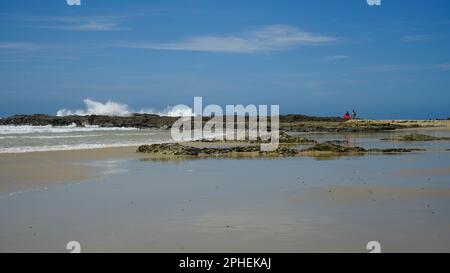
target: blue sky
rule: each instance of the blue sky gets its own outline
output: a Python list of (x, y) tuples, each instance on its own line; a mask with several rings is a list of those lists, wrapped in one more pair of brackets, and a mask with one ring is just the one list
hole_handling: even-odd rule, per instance
[(203, 96), (204, 104), (279, 104), (281, 113), (300, 113), (314, 115), (340, 115), (355, 108), (364, 118), (450, 118), (450, 0), (382, 0), (381, 7), (371, 7), (363, 0), (312, 0), (304, 1), (230, 0), (224, 1), (208, 0), (162, 0), (82, 0), (82, 6), (68, 6), (65, 0), (16, 0), (0, 2), (0, 117), (21, 113), (40, 113), (55, 114), (60, 108), (75, 109), (83, 108), (83, 99), (90, 98), (99, 101), (111, 100), (128, 104), (131, 109), (162, 109), (169, 105), (183, 104), (192, 105), (194, 96)]

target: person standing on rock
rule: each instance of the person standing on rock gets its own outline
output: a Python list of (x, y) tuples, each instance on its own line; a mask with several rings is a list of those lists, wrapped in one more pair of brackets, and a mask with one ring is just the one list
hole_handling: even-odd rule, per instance
[(356, 114), (355, 110), (353, 110), (351, 115), (351, 119), (356, 119), (357, 117), (357, 112)]

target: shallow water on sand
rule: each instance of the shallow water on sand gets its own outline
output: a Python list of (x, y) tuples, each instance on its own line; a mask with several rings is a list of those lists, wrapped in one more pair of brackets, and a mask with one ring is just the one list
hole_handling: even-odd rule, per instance
[(403, 130), (379, 132), (363, 133), (304, 133), (298, 134), (308, 138), (321, 142), (328, 141), (340, 141), (339, 145), (350, 146), (359, 146), (367, 149), (374, 148), (386, 149), (391, 148), (410, 148), (425, 149), (431, 151), (444, 151), (450, 148), (450, 141), (403, 142), (399, 141), (385, 141), (381, 139), (390, 138), (411, 134), (423, 134), (436, 137), (450, 137), (450, 130), (424, 129), (416, 130), (410, 129), (408, 130)]
[(169, 162), (133, 159), (96, 161), (105, 170), (103, 178), (87, 182), (55, 186), (44, 189), (2, 196), (0, 200), (0, 251), (65, 252), (67, 242), (75, 240), (81, 243), (82, 251), (90, 252), (105, 251), (182, 252), (335, 252), (365, 252), (368, 241), (379, 241), (384, 252), (450, 251), (450, 152), (421, 152), (412, 154), (345, 157), (329, 160), (319, 160), (309, 157), (273, 159), (209, 159)]

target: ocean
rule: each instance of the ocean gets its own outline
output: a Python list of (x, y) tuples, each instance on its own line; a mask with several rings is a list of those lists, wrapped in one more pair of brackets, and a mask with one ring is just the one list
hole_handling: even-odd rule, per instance
[(114, 147), (137, 146), (144, 144), (163, 143), (171, 141), (170, 131), (159, 129), (113, 128), (104, 128), (96, 126), (77, 127), (75, 125), (61, 127), (47, 126), (0, 126), (0, 153), (19, 153), (43, 151), (78, 150)]
[[(69, 126), (63, 126), (59, 127), (53, 126), (0, 126), (0, 154), (11, 153), (19, 153), (53, 151), (78, 150), (84, 150), (104, 148), (125, 147), (137, 146), (147, 144), (168, 143), (173, 142), (171, 135), (171, 131), (166, 129), (144, 129), (132, 128), (110, 127), (106, 128), (97, 126), (78, 127), (74, 124)], [(364, 148), (416, 148), (436, 150), (447, 149), (447, 142), (389, 142), (381, 141), (382, 138), (396, 136), (409, 133), (420, 133), (440, 137), (450, 137), (450, 131), (446, 130), (409, 130), (406, 132), (401, 130), (372, 133), (300, 133), (308, 138), (323, 141), (337, 140), (344, 141), (346, 146), (360, 146)]]

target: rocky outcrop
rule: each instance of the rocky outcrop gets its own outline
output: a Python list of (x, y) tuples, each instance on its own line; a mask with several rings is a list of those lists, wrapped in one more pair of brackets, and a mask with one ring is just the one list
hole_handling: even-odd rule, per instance
[(290, 114), (288, 115), (280, 116), (280, 122), (283, 123), (305, 122), (342, 122), (346, 120), (340, 117), (323, 117), (309, 116), (297, 114)]
[[(84, 116), (69, 116), (61, 117), (38, 114), (33, 115), (16, 115), (8, 118), (0, 119), (0, 125), (24, 125), (43, 126), (47, 125), (58, 126), (67, 126), (73, 124), (79, 126), (94, 125), (102, 127), (123, 127), (146, 128), (171, 128), (172, 125), (179, 117), (166, 117), (149, 114), (136, 114), (126, 117), (117, 117), (96, 115)], [(416, 128), (420, 126), (415, 123), (404, 123), (382, 122), (358, 120), (348, 122), (344, 122), (342, 118), (332, 117), (313, 117), (301, 115), (288, 115), (284, 116), (280, 116), (280, 129), (284, 131), (295, 132), (370, 132), (391, 130), (409, 128)], [(203, 124), (211, 119), (204, 117)], [(248, 128), (248, 116), (246, 119), (246, 128)], [(270, 124), (270, 118), (268, 118), (268, 124)], [(296, 141), (301, 143), (301, 140), (297, 139)]]
[(57, 126), (68, 126), (74, 124), (80, 127), (88, 125), (93, 125), (101, 127), (105, 127), (150, 128), (170, 128), (177, 118), (170, 117), (162, 117), (157, 115), (143, 114), (137, 114), (127, 117), (117, 117), (93, 115), (87, 116), (69, 116), (63, 117), (51, 116), (39, 114), (33, 115), (17, 115), (0, 120), (0, 125), (21, 125), (44, 126), (48, 125)]
[(195, 156), (199, 155), (199, 153), (200, 149), (193, 147), (186, 146), (178, 144), (179, 143), (175, 143), (173, 144), (163, 144), (143, 145), (138, 147), (137, 152), (140, 153), (156, 154), (163, 155), (189, 156)]
[(201, 148), (178, 144), (179, 143), (144, 145), (138, 147), (137, 152), (159, 156), (198, 157), (206, 157), (229, 156), (234, 154), (254, 156), (264, 156), (271, 157), (275, 156), (280, 157), (289, 157), (311, 155), (331, 155), (335, 156), (344, 155), (359, 155), (371, 153), (407, 153), (415, 151), (422, 151), (419, 149), (371, 149), (367, 150), (360, 147), (347, 147), (331, 143), (325, 142), (306, 149), (300, 150), (290, 148), (283, 146), (274, 151), (268, 152), (261, 151), (259, 146), (249, 146), (220, 148)]
[[(317, 141), (309, 139), (299, 136), (293, 136), (284, 131), (279, 131), (279, 143), (282, 144), (305, 144), (303, 145), (311, 144), (315, 144), (318, 142)], [(239, 141), (231, 140), (229, 141), (225, 139), (225, 136), (222, 141), (222, 139), (213, 138), (209, 139), (204, 139), (196, 140), (195, 142), (213, 143), (216, 142), (247, 142), (251, 144), (260, 144), (266, 142), (270, 142), (268, 141), (263, 141), (259, 136), (257, 140), (248, 140), (248, 135), (246, 140)]]
[(391, 148), (387, 149), (372, 149), (366, 150), (370, 153), (408, 153), (422, 151), (427, 151), (424, 149), (416, 149), (398, 148)]
[(299, 136), (293, 136), (284, 131), (280, 131), (279, 138), (279, 142), (283, 144), (316, 144), (317, 142), (317, 141), (309, 139)]
[(408, 134), (410, 135), (396, 136), (398, 137), (386, 138), (385, 138), (381, 140), (388, 141), (403, 141), (407, 142), (424, 141), (435, 141), (446, 140), (450, 140), (450, 137), (437, 137), (421, 134)]
[[(84, 116), (67, 116), (61, 117), (42, 114), (34, 114), (32, 115), (16, 115), (6, 118), (0, 119), (0, 125), (24, 125), (43, 126), (47, 125), (60, 126), (65, 126), (75, 124), (79, 126), (86, 125), (98, 125), (104, 127), (110, 127), (114, 126), (127, 127), (148, 128), (159, 127), (170, 127), (179, 117), (167, 117), (150, 114), (134, 114), (127, 117), (94, 115)], [(301, 115), (289, 115), (285, 116), (280, 116), (280, 122), (313, 121), (341, 121), (341, 118), (316, 117), (312, 117)], [(204, 118), (204, 123), (210, 119), (208, 118)]]
[[(143, 145), (137, 148), (137, 153), (143, 153), (159, 155), (180, 156), (215, 156), (228, 155), (234, 153), (238, 153), (242, 154), (249, 153), (265, 153), (260, 151), (260, 146), (231, 147), (227, 148), (199, 148), (180, 144), (176, 143), (170, 144), (163, 144)], [(290, 149), (283, 148), (271, 153), (275, 153), (280, 155), (289, 154), (293, 154)]]
[(376, 153), (408, 153), (418, 151), (425, 151), (422, 149), (413, 149), (399, 148), (377, 149), (365, 149), (361, 147), (356, 146), (352, 147), (343, 146), (336, 144), (332, 142), (325, 142), (316, 145), (303, 151), (314, 152), (325, 152), (337, 154), (341, 154)]
[(312, 122), (290, 123), (280, 123), (280, 129), (290, 132), (350, 132), (368, 132), (389, 131), (398, 129), (413, 128), (417, 128), (417, 125), (407, 125), (387, 123), (380, 123), (368, 121), (360, 121), (356, 122)]
[(68, 126), (74, 124), (78, 126), (83, 126), (86, 119), (81, 117), (75, 116), (61, 117), (51, 116), (40, 114), (35, 114), (33, 115), (16, 115), (11, 117), (0, 119), (0, 125), (21, 125), (44, 126), (48, 125), (59, 126)]
[(312, 152), (322, 152), (343, 153), (364, 153), (368, 151), (363, 148), (359, 147), (347, 147), (339, 145), (330, 142), (326, 142), (324, 143), (320, 143), (313, 146), (303, 151)]

